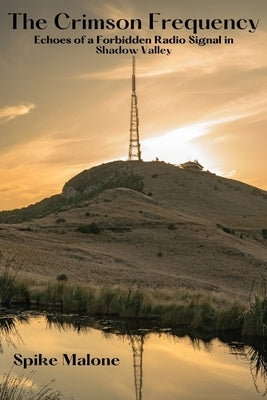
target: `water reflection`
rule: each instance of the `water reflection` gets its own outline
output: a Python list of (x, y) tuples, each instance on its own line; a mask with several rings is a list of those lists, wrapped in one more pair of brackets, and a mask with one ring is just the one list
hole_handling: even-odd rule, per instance
[(253, 340), (252, 338), (248, 338), (246, 344), (242, 343), (235, 342), (231, 343), (227, 343), (230, 349), (231, 354), (246, 360), (250, 362), (250, 370), (253, 381), (256, 391), (264, 397), (267, 392), (267, 349), (266, 340)]
[[(100, 319), (91, 319), (87, 317), (56, 315), (47, 315), (47, 322), (49, 327), (55, 327), (58, 329), (75, 329), (78, 333), (82, 331), (88, 332), (92, 328), (102, 330), (104, 334), (112, 333), (113, 334), (127, 336), (132, 346), (134, 378), (136, 400), (142, 400), (143, 368), (143, 357), (145, 338), (149, 333), (157, 331), (160, 334), (164, 333), (176, 337), (181, 337), (188, 336), (192, 346), (196, 351), (202, 348), (207, 352), (212, 352), (212, 341), (215, 337), (211, 335), (189, 334), (185, 332), (176, 330), (155, 328), (151, 322), (136, 321)], [(229, 347), (230, 354), (245, 360), (249, 362), (251, 375), (256, 391), (264, 397), (267, 392), (267, 348), (265, 339), (253, 338), (246, 338), (246, 342), (237, 341), (233, 339), (229, 340), (229, 335), (224, 335), (218, 338)], [(144, 324), (147, 328), (141, 328)]]
[(136, 399), (136, 400), (140, 400), (142, 399), (142, 395), (143, 373), (143, 360), (144, 340), (144, 336), (140, 335), (131, 335), (130, 338), (133, 354), (133, 359), (134, 379)]
[(16, 342), (15, 344), (14, 338), (16, 338), (17, 342), (23, 342), (21, 337), (17, 329), (17, 323), (28, 323), (28, 315), (25, 315), (20, 313), (16, 315), (17, 314), (7, 312), (5, 309), (1, 309), (0, 320), (0, 353), (3, 353), (3, 346), (5, 342), (8, 345), (13, 345), (11, 346), (16, 347)]
[[(267, 392), (267, 355), (266, 344), (264, 340), (256, 340), (252, 338), (242, 339), (228, 335), (222, 335), (218, 338), (220, 342), (211, 335), (202, 335), (185, 332), (178, 330), (162, 329), (158, 327), (155, 321), (146, 322), (142, 321), (117, 320), (106, 318), (97, 318), (83, 317), (75, 315), (64, 315), (47, 314), (44, 316), (47, 331), (59, 331), (61, 338), (64, 332), (68, 336), (74, 333), (81, 336), (89, 336), (97, 330), (102, 333), (103, 338), (111, 340), (115, 338), (123, 342), (127, 341), (131, 347), (132, 355), (132, 376), (131, 380), (134, 387), (136, 400), (142, 400), (143, 383), (145, 386), (148, 379), (149, 370), (151, 363), (151, 344), (150, 337), (158, 336), (159, 340), (157, 346), (161, 339), (166, 341), (166, 337), (176, 345), (186, 338), (195, 354), (202, 351), (212, 354), (217, 351), (218, 343), (222, 346), (227, 348), (231, 356), (244, 361), (248, 364), (254, 385), (257, 393), (264, 397)], [(28, 323), (31, 325), (31, 315), (21, 314), (14, 315), (10, 314), (0, 316), (0, 340), (1, 350), (3, 353), (3, 341), (10, 345), (15, 346), (14, 337), (20, 344), (22, 341), (19, 331), (19, 327)], [(186, 354), (178, 360), (187, 362)], [(143, 370), (144, 360), (147, 367)], [(192, 353), (187, 354), (192, 358)], [(166, 375), (168, 380), (168, 373), (166, 370)], [(181, 399), (189, 397), (181, 396)], [(175, 363), (171, 363), (172, 368)], [(130, 398), (125, 395), (124, 398)], [(221, 362), (226, 360), (218, 360)]]

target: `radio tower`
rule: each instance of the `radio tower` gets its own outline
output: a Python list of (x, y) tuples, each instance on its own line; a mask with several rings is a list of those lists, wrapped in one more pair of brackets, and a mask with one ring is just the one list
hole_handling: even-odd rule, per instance
[(137, 160), (141, 161), (141, 152), (139, 138), (139, 120), (138, 116), (137, 97), (136, 92), (135, 69), (135, 58), (133, 55), (133, 61), (132, 84), (132, 88), (131, 105), (131, 109), (130, 132), (130, 136), (129, 153), (128, 160)]

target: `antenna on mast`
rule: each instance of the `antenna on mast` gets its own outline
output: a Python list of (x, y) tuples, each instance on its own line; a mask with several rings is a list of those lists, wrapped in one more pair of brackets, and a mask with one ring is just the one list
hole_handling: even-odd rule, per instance
[(130, 126), (130, 136), (129, 153), (128, 160), (137, 160), (141, 161), (141, 152), (139, 138), (139, 122), (137, 102), (136, 88), (135, 67), (135, 56), (133, 56), (132, 73), (132, 88), (131, 103)]

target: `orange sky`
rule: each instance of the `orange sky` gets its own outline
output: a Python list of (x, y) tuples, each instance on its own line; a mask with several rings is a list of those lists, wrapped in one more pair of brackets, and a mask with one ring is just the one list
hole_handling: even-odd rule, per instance
[[(84, 0), (73, 2), (66, 0), (22, 2), (11, 0), (0, 5), (1, 16), (0, 73), (1, 90), (0, 113), (0, 210), (24, 206), (59, 192), (66, 181), (82, 170), (109, 160), (126, 159), (128, 151), (131, 85), (131, 55), (96, 55), (95, 45), (83, 44), (40, 45), (33, 43), (35, 35), (75, 39), (83, 35), (94, 38), (98, 33), (107, 38), (131, 35), (152, 38), (156, 35), (169, 38), (176, 35), (187, 40), (185, 44), (164, 46), (172, 50), (170, 55), (143, 55), (138, 45), (125, 45), (126, 48), (136, 47), (140, 50), (136, 57), (137, 69), (137, 90), (140, 121), (140, 131), (142, 155), (144, 160), (158, 159), (177, 164), (195, 158), (207, 169), (220, 175), (237, 179), (267, 190), (265, 162), (267, 145), (266, 134), (266, 122), (267, 12), (263, 1), (238, 0), (234, 1), (195, 0), (174, 2), (170, 0), (164, 2), (148, 0), (144, 6), (144, 1), (98, 1), (96, 5)], [(188, 30), (160, 29), (148, 30), (147, 19), (150, 12), (159, 12), (161, 18), (180, 19), (252, 19), (260, 22), (253, 34), (247, 30), (221, 31), (200, 31), (197, 37), (215, 37), (227, 35), (235, 40), (231, 45), (212, 45), (200, 46), (188, 43), (188, 38), (193, 33)], [(76, 19), (86, 14), (87, 18), (142, 19), (142, 30), (58, 30), (53, 25), (54, 16), (63, 12)], [(46, 19), (48, 27), (44, 30), (32, 29), (12, 29), (12, 19), (9, 12), (21, 12), (35, 20), (39, 18)]]

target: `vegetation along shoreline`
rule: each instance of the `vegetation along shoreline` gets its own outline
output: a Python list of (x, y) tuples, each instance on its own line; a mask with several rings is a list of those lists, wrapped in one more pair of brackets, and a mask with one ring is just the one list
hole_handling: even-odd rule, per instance
[(263, 280), (261, 289), (251, 296), (247, 303), (231, 299), (225, 295), (201, 291), (195, 291), (187, 289), (143, 289), (134, 285), (130, 287), (114, 285), (110, 286), (85, 286), (67, 283), (67, 276), (63, 274), (59, 275), (56, 282), (38, 284), (32, 281), (20, 280), (6, 268), (0, 275), (0, 303), (4, 306), (23, 305), (47, 308), (55, 307), (65, 313), (81, 313), (87, 315), (111, 315), (115, 317), (138, 319), (155, 319), (161, 327), (174, 327), (180, 326), (187, 329), (208, 332), (235, 331), (244, 336), (252, 336), (267, 337), (267, 307), (266, 284)]

